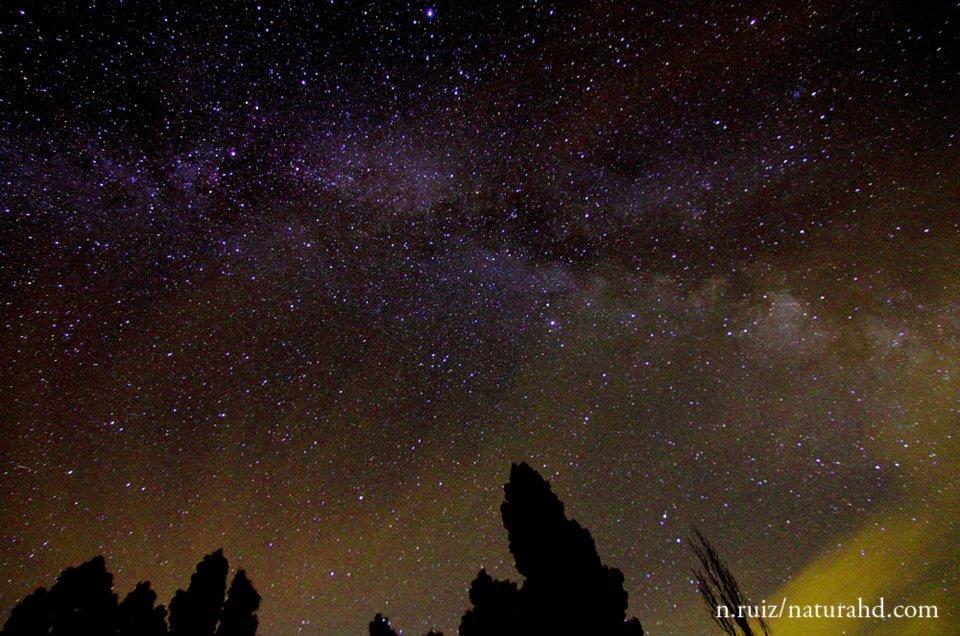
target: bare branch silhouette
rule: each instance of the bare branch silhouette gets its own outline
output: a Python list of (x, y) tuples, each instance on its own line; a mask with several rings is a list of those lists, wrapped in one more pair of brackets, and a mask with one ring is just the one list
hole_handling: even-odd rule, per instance
[(702, 569), (692, 570), (698, 586), (698, 590), (706, 605), (713, 621), (725, 632), (731, 635), (754, 636), (758, 627), (761, 633), (766, 636), (770, 634), (769, 626), (762, 616), (754, 617), (757, 627), (751, 626), (748, 609), (751, 604), (746, 600), (740, 587), (730, 570), (712, 545), (697, 528), (693, 528), (693, 535), (688, 542)]

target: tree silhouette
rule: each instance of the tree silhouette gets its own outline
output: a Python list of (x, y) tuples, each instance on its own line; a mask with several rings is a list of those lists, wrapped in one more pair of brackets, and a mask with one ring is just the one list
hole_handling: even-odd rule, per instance
[(198, 565), (187, 590), (178, 590), (170, 603), (170, 636), (213, 636), (224, 602), (228, 564), (221, 549), (205, 556)]
[[(698, 586), (698, 590), (706, 605), (714, 622), (726, 633), (735, 636), (739, 633), (743, 636), (752, 636), (756, 633), (748, 618), (740, 615), (739, 608), (751, 606), (744, 596), (739, 585), (724, 561), (719, 556), (715, 549), (697, 528), (693, 528), (694, 537), (687, 541), (701, 565), (701, 569), (692, 571)], [(756, 622), (763, 635), (770, 634), (768, 625), (762, 617), (757, 617)], [(724, 606), (729, 612), (721, 611)]]
[[(463, 614), (459, 630), (460, 636), (500, 636), (586, 634), (593, 636), (643, 636), (643, 630), (637, 618), (626, 620), (627, 597), (621, 572), (602, 563), (590, 532), (565, 515), (563, 504), (552, 491), (548, 482), (526, 463), (512, 465), (500, 511), (517, 571), (524, 577), (522, 583), (494, 579), (482, 568), (468, 590), (471, 607)], [(106, 569), (103, 556), (64, 570), (49, 591), (39, 587), (13, 608), (1, 636), (256, 636), (261, 598), (242, 569), (235, 574), (227, 594), (228, 563), (221, 549), (204, 556), (192, 575), (187, 590), (178, 590), (169, 604), (169, 616), (148, 581), (140, 582), (119, 604), (113, 590), (113, 577)], [(697, 533), (703, 549), (694, 548), (708, 572), (698, 576), (703, 588), (721, 599), (740, 599), (739, 588), (705, 539)], [(369, 624), (369, 636), (398, 636), (388, 618), (378, 613)], [(442, 636), (441, 632), (431, 631), (426, 636)]]
[(483, 569), (471, 586), (470, 597), (473, 608), (466, 612), (461, 621), (460, 632), (462, 636), (475, 636), (501, 634), (593, 634), (599, 636), (641, 635), (643, 631), (638, 620), (626, 620), (627, 596), (621, 571), (602, 564), (590, 532), (574, 520), (567, 519), (563, 504), (552, 491), (548, 482), (526, 463), (512, 465), (509, 482), (504, 487), (505, 499), (500, 509), (517, 571), (525, 578), (522, 586), (494, 580)]
[(40, 587), (26, 597), (12, 609), (11, 613), (4, 625), (2, 632), (3, 636), (46, 636), (49, 632), (53, 618), (48, 589)]
[(106, 570), (104, 558), (100, 555), (76, 567), (69, 567), (63, 571), (50, 591), (49, 596), (52, 613), (51, 636), (74, 636), (80, 634), (91, 636), (112, 636), (116, 628), (116, 619), (117, 597), (112, 591), (113, 576)]
[(166, 616), (167, 612), (163, 605), (154, 606), (157, 595), (152, 589), (149, 582), (145, 581), (137, 584), (134, 589), (124, 599), (117, 608), (117, 636), (162, 636), (167, 634)]
[(228, 564), (221, 549), (204, 557), (198, 565), (187, 590), (177, 592), (171, 604), (169, 633), (167, 625), (167, 612), (163, 605), (155, 605), (157, 597), (148, 581), (140, 582), (119, 604), (112, 590), (113, 577), (106, 569), (103, 557), (99, 556), (76, 567), (68, 567), (59, 576), (49, 591), (41, 586), (15, 606), (0, 632), (0, 636), (165, 636), (172, 634), (193, 636), (255, 636), (257, 629), (260, 597), (243, 570), (238, 571), (232, 582), (228, 599), (224, 602)]
[(393, 629), (388, 618), (379, 613), (377, 613), (374, 618), (369, 624), (369, 636), (398, 636), (397, 632), (393, 630)]
[(505, 486), (505, 500), (501, 507), (501, 512), (518, 572), (526, 578), (521, 591), (525, 599), (528, 626), (540, 625), (553, 634), (562, 629), (569, 629), (576, 633), (615, 634), (623, 630), (627, 600), (621, 573), (602, 564), (590, 533), (575, 521), (566, 519), (563, 505), (550, 488), (549, 483), (526, 463), (512, 466), (509, 483)]
[(234, 577), (224, 604), (221, 618), (216, 634), (220, 636), (255, 636), (258, 625), (258, 618), (256, 614), (260, 604), (261, 598), (246, 575), (245, 570), (239, 570)]
[(501, 634), (508, 636), (520, 633), (521, 603), (520, 593), (515, 582), (495, 580), (482, 568), (470, 586), (469, 597), (472, 606), (462, 617), (459, 632), (461, 636), (478, 636), (490, 634)]

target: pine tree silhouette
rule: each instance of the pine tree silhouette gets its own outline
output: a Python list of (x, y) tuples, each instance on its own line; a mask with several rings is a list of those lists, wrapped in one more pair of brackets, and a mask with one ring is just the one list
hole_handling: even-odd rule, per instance
[(374, 618), (369, 624), (369, 636), (399, 636), (393, 629), (388, 618), (379, 613), (377, 613)]
[(187, 590), (178, 590), (170, 603), (170, 636), (213, 636), (224, 602), (228, 564), (221, 549), (205, 556), (197, 566)]
[(124, 599), (117, 608), (117, 636), (162, 636), (167, 634), (166, 616), (167, 612), (163, 605), (154, 606), (157, 596), (148, 581), (137, 583), (134, 589)]
[(163, 605), (155, 605), (157, 597), (148, 581), (140, 582), (119, 604), (112, 590), (113, 577), (106, 569), (103, 557), (98, 556), (79, 566), (65, 568), (49, 591), (41, 586), (15, 606), (0, 632), (0, 636), (169, 636), (255, 636), (258, 624), (257, 612), (261, 598), (242, 569), (234, 576), (226, 603), (224, 597), (228, 564), (221, 549), (206, 556), (198, 565), (187, 590), (177, 592), (171, 604), (169, 632), (167, 625), (167, 611)]
[(26, 597), (12, 609), (11, 614), (3, 626), (2, 636), (46, 636), (49, 632), (53, 619), (52, 609), (48, 589), (40, 587)]
[[(581, 634), (595, 636), (643, 636), (643, 630), (637, 618), (626, 620), (627, 597), (621, 572), (602, 563), (590, 532), (565, 515), (563, 504), (552, 491), (548, 482), (526, 463), (513, 464), (500, 511), (517, 571), (524, 577), (522, 583), (494, 579), (482, 568), (469, 589), (470, 607), (461, 618), (460, 636), (509, 636)], [(243, 570), (237, 571), (226, 594), (228, 563), (221, 549), (205, 556), (197, 566), (186, 590), (178, 590), (170, 603), (168, 631), (165, 607), (156, 605), (157, 596), (148, 582), (140, 582), (119, 604), (112, 590), (113, 579), (101, 556), (63, 571), (50, 591), (40, 587), (13, 608), (1, 636), (255, 636), (258, 626), (257, 613), (261, 599)], [(388, 618), (378, 613), (369, 624), (369, 636), (398, 636)], [(441, 632), (431, 631), (426, 636), (442, 636)], [(712, 571), (700, 579), (711, 581)]]
[(590, 532), (565, 516), (563, 504), (552, 491), (548, 482), (526, 463), (512, 465), (501, 513), (518, 572), (525, 578), (519, 589), (506, 582), (494, 581), (482, 570), (472, 585), (470, 597), (474, 606), (461, 619), (460, 636), (492, 636), (496, 634), (587, 634), (602, 636), (643, 635), (642, 627), (636, 619), (626, 620), (627, 599), (622, 572), (602, 564)]
[(113, 576), (106, 569), (103, 557), (99, 556), (76, 567), (69, 567), (63, 571), (50, 591), (49, 596), (53, 617), (50, 634), (54, 636), (113, 636), (116, 628), (116, 619), (117, 597), (112, 591)]
[(246, 575), (245, 570), (239, 570), (234, 577), (224, 604), (221, 618), (216, 634), (220, 636), (255, 636), (258, 625), (258, 618), (256, 613), (259, 608), (261, 598)]

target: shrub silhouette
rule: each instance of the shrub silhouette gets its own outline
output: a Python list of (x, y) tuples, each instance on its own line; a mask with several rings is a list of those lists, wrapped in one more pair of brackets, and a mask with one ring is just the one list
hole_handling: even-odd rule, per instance
[(120, 604), (112, 590), (113, 577), (106, 569), (103, 557), (99, 556), (79, 566), (65, 568), (49, 591), (42, 587), (35, 590), (14, 607), (0, 634), (4, 636), (164, 636), (175, 634), (182, 636), (253, 636), (257, 629), (260, 597), (243, 570), (238, 571), (232, 582), (229, 595), (224, 603), (228, 564), (221, 549), (205, 556), (198, 565), (187, 590), (179, 590), (171, 603), (169, 631), (167, 621), (167, 612), (163, 605), (155, 605), (157, 597), (149, 582), (139, 582)]
[(50, 590), (40, 588), (22, 600), (13, 610), (3, 629), (3, 636), (78, 636), (114, 636), (117, 632), (117, 597), (112, 591), (113, 576), (106, 570), (103, 557), (99, 556), (78, 566), (65, 569)]
[(470, 587), (470, 600), (473, 607), (463, 615), (459, 629), (461, 636), (478, 636), (536, 634), (594, 634), (598, 636), (641, 636), (643, 631), (638, 619), (626, 620), (627, 597), (621, 572), (602, 563), (590, 533), (577, 522), (566, 517), (563, 504), (552, 491), (548, 482), (526, 463), (512, 465), (501, 511), (516, 569), (524, 578), (522, 585), (493, 579), (482, 569)]

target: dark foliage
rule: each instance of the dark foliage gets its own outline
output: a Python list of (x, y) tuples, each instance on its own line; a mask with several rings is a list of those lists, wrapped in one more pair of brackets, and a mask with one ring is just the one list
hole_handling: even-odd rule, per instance
[(255, 636), (259, 620), (255, 612), (259, 609), (261, 598), (246, 575), (245, 570), (240, 570), (234, 577), (229, 590), (217, 631), (217, 636)]
[(221, 549), (204, 557), (198, 565), (187, 590), (180, 590), (174, 596), (170, 604), (170, 635), (175, 636), (213, 636), (224, 601), (228, 564)]
[(114, 633), (117, 603), (117, 597), (112, 591), (113, 576), (106, 570), (104, 558), (99, 556), (76, 567), (70, 567), (63, 571), (50, 591), (49, 597), (52, 609), (52, 617), (51, 636), (70, 636), (78, 634), (89, 636), (109, 636)]
[[(518, 572), (525, 578), (522, 584), (494, 579), (482, 568), (472, 583), (469, 592), (471, 606), (462, 617), (459, 629), (460, 636), (527, 636), (533, 634), (589, 634), (593, 636), (643, 636), (642, 626), (636, 618), (626, 620), (627, 596), (621, 571), (602, 564), (590, 532), (565, 516), (563, 504), (552, 491), (548, 482), (526, 463), (512, 465), (501, 513)], [(378, 614), (370, 625), (370, 635), (387, 635), (395, 633), (385, 618)]]
[(42, 586), (27, 596), (17, 605), (12, 610), (10, 616), (4, 625), (3, 636), (36, 636), (47, 635), (53, 620), (52, 607), (49, 597), (49, 592)]
[(563, 504), (551, 490), (549, 483), (526, 463), (512, 465), (509, 482), (504, 486), (505, 500), (501, 507), (503, 522), (508, 534), (510, 552), (514, 557), (517, 571), (525, 578), (522, 585), (495, 580), (482, 570), (471, 586), (470, 599), (473, 607), (464, 614), (460, 627), (460, 636), (490, 636), (496, 634), (568, 633), (579, 634), (640, 636), (643, 632), (638, 620), (626, 620), (627, 597), (621, 572), (602, 563), (590, 533), (574, 520), (567, 519)]
[(3, 631), (3, 636), (29, 636), (38, 635), (63, 636), (112, 636), (116, 633), (117, 597), (112, 591), (112, 575), (106, 571), (104, 558), (97, 557), (76, 567), (69, 567), (62, 572), (49, 592), (42, 588), (29, 595), (13, 609)]
[[(565, 515), (563, 504), (551, 490), (550, 484), (526, 463), (513, 464), (500, 511), (518, 571), (523, 577), (522, 584), (493, 578), (481, 569), (468, 591), (471, 606), (462, 617), (459, 632), (463, 636), (516, 636), (536, 634), (589, 634), (593, 636), (643, 636), (643, 630), (637, 618), (626, 620), (627, 597), (621, 572), (602, 563), (590, 532)], [(101, 556), (63, 571), (50, 591), (39, 588), (14, 607), (0, 636), (255, 636), (258, 626), (258, 614), (261, 598), (242, 569), (235, 574), (227, 594), (226, 584), (229, 565), (221, 549), (205, 556), (196, 568), (186, 590), (178, 590), (170, 603), (168, 629), (167, 612), (148, 582), (140, 582), (119, 604), (112, 588), (113, 580)], [(698, 578), (711, 595), (716, 588), (720, 599), (733, 588), (740, 599), (738, 588), (709, 545), (698, 532), (702, 547), (694, 548), (708, 572)], [(369, 636), (398, 636), (388, 618), (378, 613), (369, 624)], [(426, 636), (442, 636), (441, 632), (431, 631)]]
[(255, 636), (260, 597), (243, 570), (237, 571), (225, 603), (224, 598), (228, 565), (221, 549), (206, 556), (198, 565), (187, 590), (177, 591), (171, 604), (169, 632), (164, 605), (156, 605), (157, 596), (148, 582), (141, 582), (119, 603), (112, 589), (113, 577), (106, 569), (104, 559), (97, 557), (81, 565), (65, 569), (49, 591), (41, 587), (26, 597), (14, 607), (0, 634), (4, 636), (166, 636), (173, 633), (182, 636)]
[(515, 582), (494, 579), (482, 568), (470, 586), (469, 597), (473, 608), (467, 610), (461, 620), (459, 632), (464, 636), (471, 636), (485, 634), (501, 634), (508, 636), (520, 633), (521, 603), (520, 593)]
[[(749, 606), (750, 602), (745, 598), (739, 585), (727, 566), (713, 547), (700, 531), (694, 528), (694, 537), (688, 541), (702, 568), (693, 572), (700, 593), (715, 623), (725, 632), (731, 635), (753, 636), (757, 632), (748, 618), (739, 616), (738, 607)], [(762, 617), (758, 617), (755, 622), (763, 635), (770, 634), (768, 625)], [(718, 613), (718, 607), (729, 607), (729, 616)]]
[(166, 618), (166, 609), (161, 605), (155, 607), (156, 593), (152, 590), (149, 582), (139, 582), (118, 606), (117, 615), (117, 636), (161, 636), (167, 633)]

